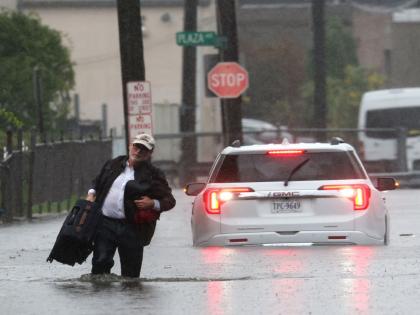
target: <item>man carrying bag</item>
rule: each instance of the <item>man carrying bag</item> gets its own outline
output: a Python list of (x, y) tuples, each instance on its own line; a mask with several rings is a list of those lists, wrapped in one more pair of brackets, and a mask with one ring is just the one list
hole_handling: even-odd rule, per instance
[(143, 258), (143, 247), (149, 245), (155, 230), (156, 222), (162, 212), (172, 209), (176, 203), (166, 179), (162, 171), (154, 166), (150, 161), (155, 145), (153, 137), (147, 134), (140, 134), (135, 137), (129, 148), (129, 156), (120, 156), (105, 163), (101, 171), (94, 181), (93, 186), (88, 193), (87, 200), (96, 202), (102, 210), (102, 221), (97, 231), (94, 242), (92, 265), (92, 274), (99, 274), (110, 273), (114, 263), (113, 258), (117, 249), (119, 253), (121, 266), (121, 275), (128, 277), (139, 277)]

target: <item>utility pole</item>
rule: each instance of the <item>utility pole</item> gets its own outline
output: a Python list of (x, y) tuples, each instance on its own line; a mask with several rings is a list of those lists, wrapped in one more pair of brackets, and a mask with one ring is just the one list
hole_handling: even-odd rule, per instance
[[(195, 132), (196, 114), (195, 115), (196, 105), (196, 46), (183, 46), (182, 85), (182, 102), (180, 116), (180, 132)], [(197, 160), (196, 137), (184, 137), (182, 140), (181, 174), (180, 180), (182, 184), (189, 182), (193, 179), (194, 174), (190, 171), (188, 171), (188, 167), (195, 164)], [(197, 29), (197, 0), (184, 0), (184, 32), (195, 32)]]
[(40, 133), (41, 137), (41, 141), (45, 143), (46, 142), (46, 138), (44, 126), (44, 122), (43, 101), (43, 95), (42, 78), (40, 74), (40, 70), (38, 66), (33, 67), (33, 82), (34, 98), (36, 103), (38, 124), (37, 122), (38, 132)]
[(119, 29), (120, 52), (121, 58), (122, 83), (125, 127), (126, 145), (127, 151), (128, 149), (130, 140), (129, 135), (128, 107), (127, 92), (127, 83), (131, 81), (145, 81), (145, 68), (143, 50), (143, 42), (141, 18), (140, 0), (117, 0), (117, 5)]
[[(325, 0), (312, 0), (312, 16), (313, 24), (314, 54), (313, 58), (314, 66), (314, 114), (313, 119), (314, 127), (319, 128), (326, 128), (327, 124), (327, 112), (326, 89), (326, 73), (325, 50), (325, 24), (324, 20)], [(325, 138), (324, 134), (321, 138)]]
[(103, 103), (102, 106), (102, 120), (101, 122), (102, 134), (101, 134), (103, 138), (107, 138), (108, 132), (108, 122), (107, 124), (108, 116), (107, 118), (108, 107), (106, 103)]
[[(238, 62), (239, 58), (238, 47), (238, 41), (236, 15), (235, 0), (217, 0), (218, 34), (227, 38), (226, 48), (220, 50), (220, 60), (226, 62)], [(242, 97), (241, 96), (231, 99), (221, 99), (222, 113), (222, 124), (224, 139), (224, 144), (227, 145), (231, 144), (234, 140), (238, 140), (242, 141), (242, 126), (241, 122), (242, 116), (241, 106), (242, 102)]]
[(76, 137), (81, 135), (82, 130), (81, 132), (80, 115), (80, 99), (79, 94), (75, 93), (74, 96), (74, 100), (75, 118), (75, 124), (76, 124), (75, 128), (72, 132), (72, 134), (71, 136), (75, 135)]

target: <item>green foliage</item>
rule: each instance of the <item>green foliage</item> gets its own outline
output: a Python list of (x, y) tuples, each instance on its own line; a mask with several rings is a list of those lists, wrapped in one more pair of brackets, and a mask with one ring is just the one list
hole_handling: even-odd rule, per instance
[(244, 49), (247, 53), (247, 60), (251, 61), (246, 65), (251, 78), (250, 85), (247, 96), (243, 97), (243, 104), (242, 109), (244, 117), (250, 117), (265, 120), (277, 125), (287, 125), (291, 126), (293, 123), (288, 114), (289, 112), (296, 113), (295, 109), (299, 106), (300, 87), (305, 80), (305, 68), (304, 59), (305, 53), (304, 49), (293, 40), (278, 35), (278, 38), (272, 38), (262, 41), (257, 44), (253, 42), (247, 42), (243, 43)]
[[(338, 17), (329, 17), (326, 22), (325, 29), (325, 46), (326, 68), (327, 77), (344, 78), (346, 65), (351, 65), (356, 66), (358, 65), (355, 42), (350, 31), (346, 28)], [(313, 60), (313, 52), (311, 51), (308, 59), (308, 63), (307, 67), (310, 78), (312, 78), (314, 73)]]
[[(341, 21), (337, 18), (331, 18), (327, 21), (326, 28), (326, 43), (327, 89), (327, 103), (328, 107), (327, 126), (331, 128), (357, 128), (358, 110), (362, 94), (369, 90), (380, 88), (385, 83), (385, 78), (374, 71), (369, 71), (357, 65), (356, 46), (350, 32), (345, 29)], [(309, 81), (303, 87), (302, 92), (306, 105), (307, 109), (303, 111), (302, 124), (311, 126), (311, 121), (313, 117), (313, 104), (314, 86), (313, 81)], [(312, 67), (309, 67), (309, 72), (312, 72)]]
[(18, 128), (24, 127), (23, 126), (23, 122), (16, 117), (13, 113), (3, 108), (0, 108), (0, 125), (7, 128), (7, 126)]
[(0, 108), (12, 113), (27, 127), (36, 126), (37, 110), (35, 104), (33, 85), (33, 73), (36, 66), (39, 70), (42, 81), (42, 90), (44, 121), (46, 129), (51, 128), (54, 121), (59, 118), (67, 115), (69, 100), (62, 95), (67, 95), (74, 85), (74, 75), (69, 50), (63, 46), (60, 33), (42, 24), (39, 18), (33, 15), (26, 15), (21, 13), (6, 11), (1, 11), (0, 17)]
[[(253, 61), (247, 65), (252, 80), (248, 97), (243, 97), (243, 113), (245, 117), (254, 117), (269, 121), (278, 125), (286, 125), (291, 128), (312, 126), (313, 114), (313, 81), (305, 82), (306, 78), (313, 78), (313, 69), (312, 54), (306, 59), (310, 61), (306, 67), (307, 75), (305, 71), (304, 52), (296, 42), (290, 39), (279, 37), (277, 41), (274, 37), (267, 45), (244, 44), (249, 55), (248, 59)], [(368, 76), (373, 76), (359, 67), (356, 52), (356, 46), (350, 30), (336, 17), (330, 17), (326, 22), (326, 39), (325, 48), (328, 93), (327, 94), (329, 115), (328, 119), (329, 127), (356, 127), (357, 112), (360, 95), (369, 88)], [(384, 79), (376, 74), (377, 82), (376, 86), (380, 86)], [(253, 86), (253, 82), (264, 82)]]
[(326, 53), (326, 59), (328, 60), (327, 67), (327, 72), (329, 76), (343, 79), (346, 74), (346, 68), (348, 65), (357, 66), (358, 64), (356, 52), (356, 46), (351, 33), (345, 29), (343, 23), (336, 17), (328, 19), (326, 33), (327, 42)]
[(339, 79), (332, 77), (328, 78), (327, 101), (329, 105), (328, 122), (329, 127), (353, 128), (357, 127), (359, 105), (363, 93), (369, 90), (376, 89), (384, 85), (384, 78), (376, 73), (374, 72), (370, 72), (360, 67), (358, 67), (347, 65), (344, 70), (344, 79)]
[[(380, 88), (384, 83), (384, 77), (372, 71), (370, 72), (358, 66), (347, 65), (344, 69), (344, 78), (337, 78), (331, 76), (327, 78), (327, 100), (328, 108), (327, 125), (331, 128), (357, 128), (357, 123), (359, 106), (362, 94), (367, 91)], [(303, 90), (303, 94), (308, 104), (312, 104), (314, 90), (313, 81), (307, 83)], [(310, 125), (310, 120), (313, 114), (312, 107), (312, 105), (305, 116), (305, 123)]]

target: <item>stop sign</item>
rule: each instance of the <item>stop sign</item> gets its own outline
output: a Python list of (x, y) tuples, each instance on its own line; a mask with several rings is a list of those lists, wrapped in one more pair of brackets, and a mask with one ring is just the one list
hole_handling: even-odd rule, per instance
[(248, 73), (241, 65), (235, 62), (222, 62), (217, 64), (212, 68), (208, 74), (208, 88), (219, 97), (224, 98), (237, 98), (247, 89), (249, 84)]

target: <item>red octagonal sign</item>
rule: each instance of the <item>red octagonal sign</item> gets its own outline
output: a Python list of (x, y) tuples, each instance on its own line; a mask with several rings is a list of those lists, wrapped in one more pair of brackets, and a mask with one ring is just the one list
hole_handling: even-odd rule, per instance
[(208, 74), (208, 88), (219, 97), (224, 98), (237, 98), (247, 89), (249, 84), (248, 73), (241, 65), (235, 62), (221, 62), (212, 68)]

